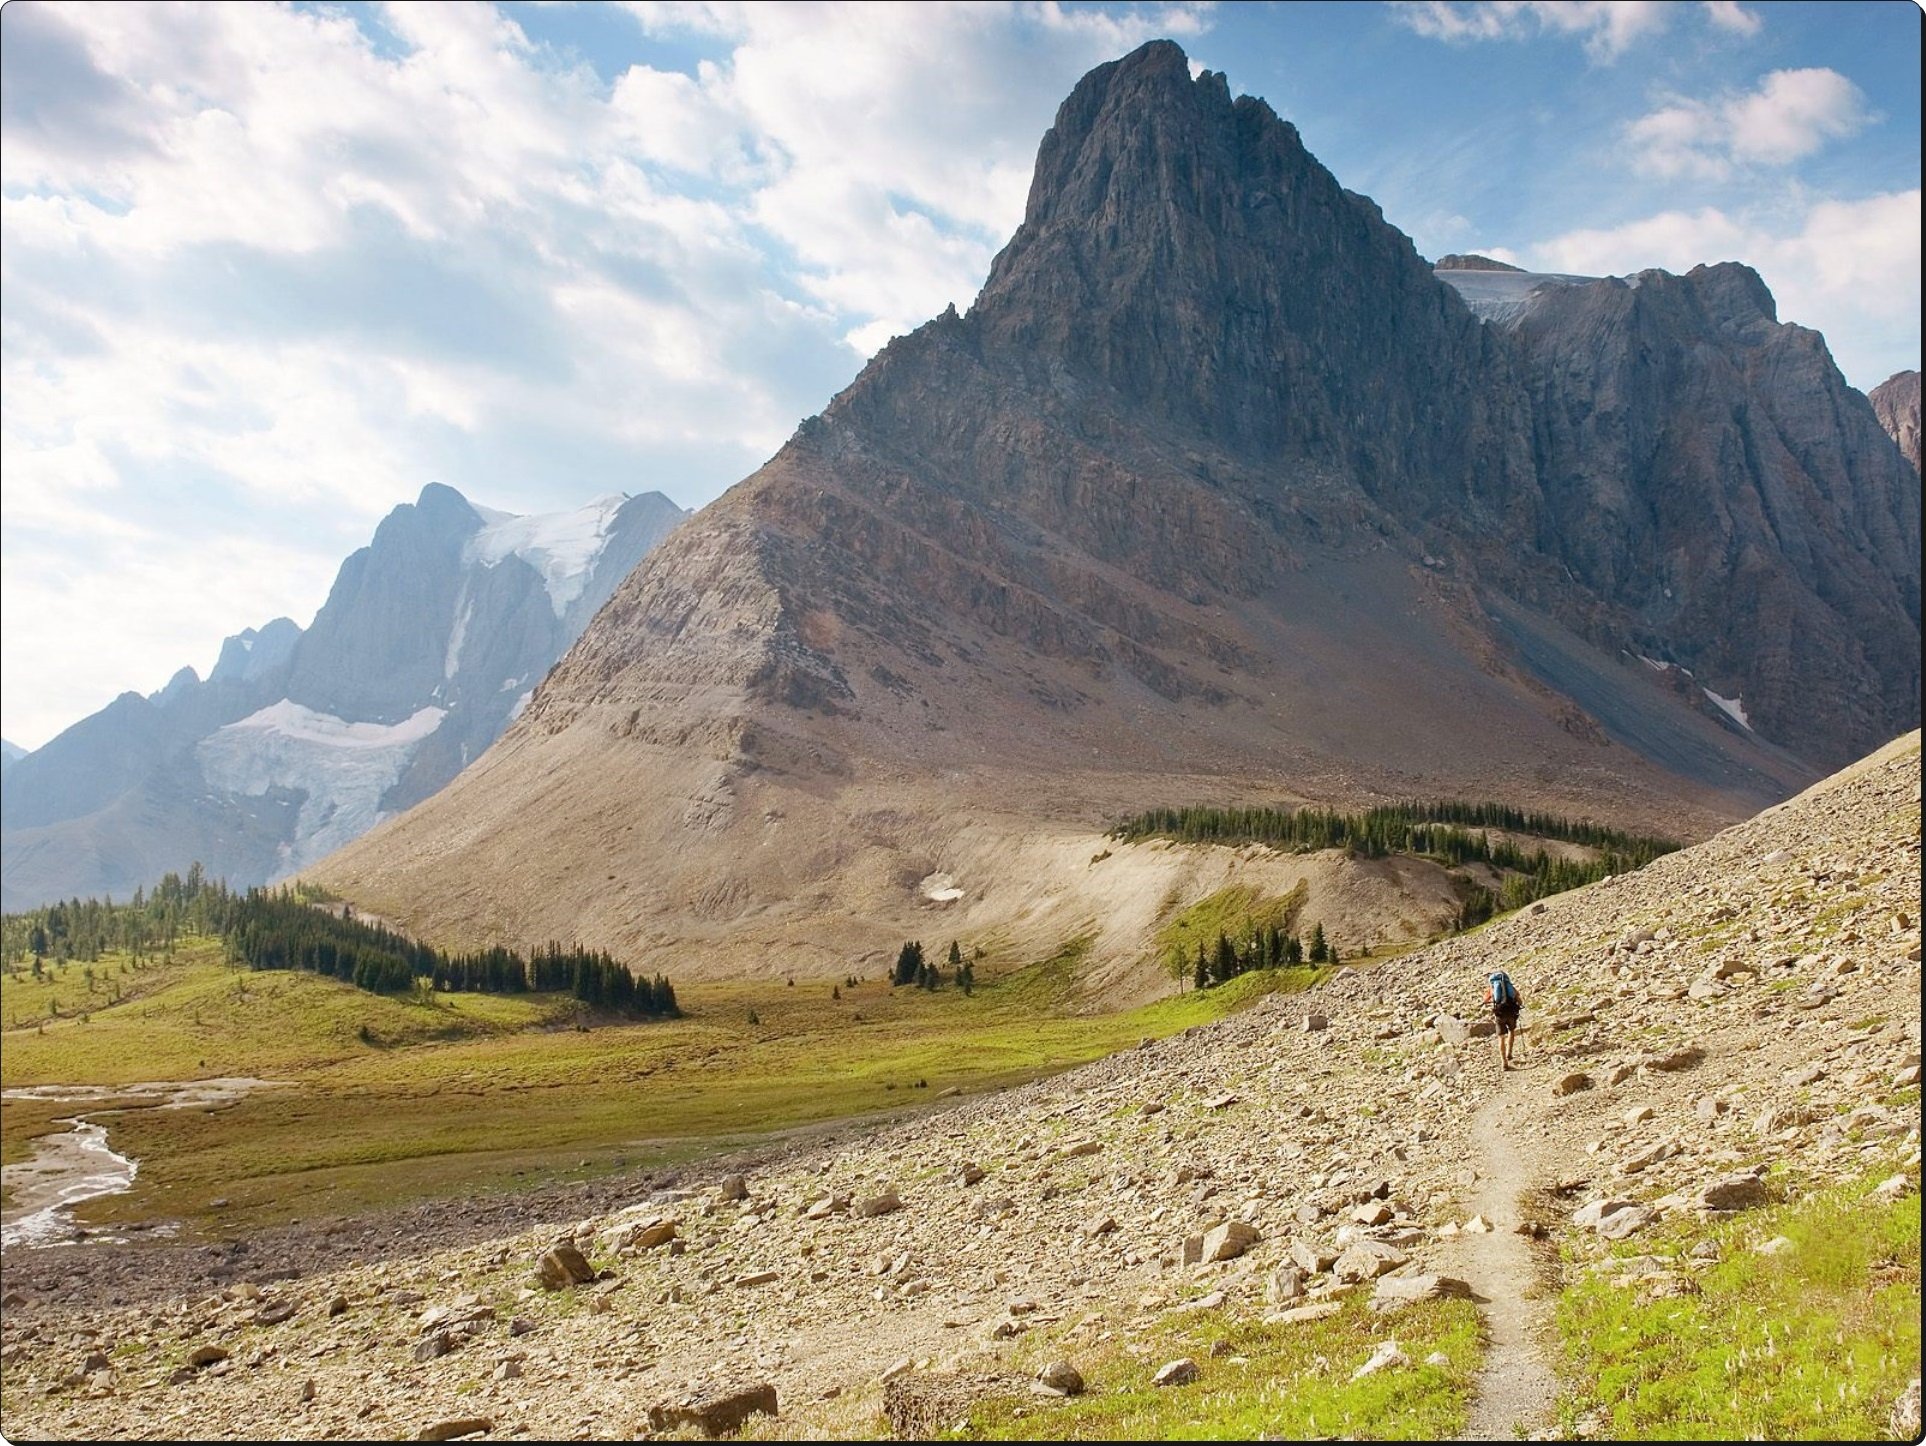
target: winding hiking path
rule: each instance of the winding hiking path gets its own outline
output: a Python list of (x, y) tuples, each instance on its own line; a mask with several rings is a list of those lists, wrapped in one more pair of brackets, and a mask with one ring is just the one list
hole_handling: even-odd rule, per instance
[(1461, 1440), (1504, 1440), (1544, 1432), (1552, 1426), (1558, 1386), (1543, 1346), (1551, 1331), (1550, 1299), (1534, 1288), (1540, 1269), (1532, 1239), (1514, 1228), (1531, 1213), (1524, 1206), (1525, 1194), (1536, 1176), (1537, 1155), (1520, 1096), (1529, 1072), (1506, 1074), (1472, 1119), (1468, 1155), (1478, 1173), (1468, 1208), (1491, 1226), (1489, 1233), (1467, 1233), (1457, 1237), (1456, 1272), (1469, 1283), (1484, 1312), (1489, 1348)]

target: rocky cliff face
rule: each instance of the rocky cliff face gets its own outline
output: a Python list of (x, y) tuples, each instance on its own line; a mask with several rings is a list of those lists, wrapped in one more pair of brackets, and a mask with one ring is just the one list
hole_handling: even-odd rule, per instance
[[(769, 463), (681, 530), (626, 581), (499, 744), (452, 788), (325, 863), (317, 876), (385, 913), (460, 940), (574, 937), (690, 968), (842, 971), (929, 928), (1055, 942), (1090, 928), (1120, 958), (1139, 942), (1135, 894), (1165, 887), (1147, 874), (1115, 887), (1096, 872), (1103, 825), (1152, 801), (1486, 795), (1692, 834), (1744, 813), (1917, 717), (1918, 505), (1862, 397), (1842, 386), (1813, 333), (1777, 324), (1755, 275), (1736, 266), (1626, 283), (1430, 268), (1369, 201), (1344, 191), (1282, 120), (1159, 41), (1084, 78), (1043, 141), (1025, 218), (974, 304), (894, 341)], [(1465, 304), (1457, 277), (1508, 287), (1502, 322)]]
[(1919, 696), (1919, 498), (1866, 400), (1844, 382), (1817, 332), (1777, 321), (1772, 297), (1755, 271), (1728, 262), (1675, 276), (1662, 272), (1535, 288), (1529, 306), (1502, 326), (1520, 353), (1517, 371), (1530, 394), (1535, 466), (1543, 505), (1533, 535), (1507, 538), (1524, 566), (1489, 565), (1486, 574), (1600, 642), (1685, 668), (1746, 727), (1816, 762), (1838, 763), (1913, 722)]
[(382, 522), (371, 544), (345, 561), (330, 596), (306, 633), (287, 618), (230, 637), (205, 682), (187, 668), (151, 698), (128, 693), (7, 770), (3, 888), (8, 909), (75, 895), (127, 892), (198, 860), (237, 886), (267, 881), (352, 840), (378, 820), (432, 794), (493, 741), (626, 572), (684, 516), (660, 494), (606, 498), (574, 513), (524, 518), (482, 511), (449, 487), (433, 484)]
[(1869, 399), (1880, 422), (1917, 474), (1921, 472), (1920, 416), (1921, 412), (1920, 375), (1918, 371), (1903, 371), (1893, 375), (1869, 393)]

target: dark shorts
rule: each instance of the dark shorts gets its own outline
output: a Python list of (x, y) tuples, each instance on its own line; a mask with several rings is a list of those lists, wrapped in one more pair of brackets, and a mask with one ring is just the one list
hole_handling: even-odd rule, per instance
[(1520, 1013), (1518, 1005), (1494, 1009), (1494, 1016), (1499, 1033), (1511, 1033), (1516, 1031)]

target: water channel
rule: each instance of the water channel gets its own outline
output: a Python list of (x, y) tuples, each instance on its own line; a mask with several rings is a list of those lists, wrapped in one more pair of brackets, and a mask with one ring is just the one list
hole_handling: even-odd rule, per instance
[(285, 1083), (236, 1076), (195, 1081), (151, 1081), (119, 1086), (34, 1086), (0, 1091), (0, 1102), (30, 1100), (95, 1107), (62, 1118), (71, 1128), (34, 1139), (32, 1158), (0, 1168), (0, 1181), (12, 1200), (0, 1213), (0, 1249), (71, 1244), (85, 1240), (112, 1241), (123, 1237), (83, 1230), (72, 1213), (81, 1202), (130, 1191), (138, 1174), (139, 1161), (115, 1152), (108, 1143), (108, 1127), (98, 1121), (130, 1108), (225, 1109), (256, 1089), (285, 1087)]

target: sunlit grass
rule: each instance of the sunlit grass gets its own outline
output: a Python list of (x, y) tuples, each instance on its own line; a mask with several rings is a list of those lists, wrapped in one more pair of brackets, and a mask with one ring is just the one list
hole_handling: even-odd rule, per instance
[[(688, 1018), (631, 1023), (591, 1015), (569, 997), (422, 993), (390, 999), (312, 974), (243, 970), (223, 963), (216, 941), (182, 943), (172, 964), (148, 966), (146, 992), (89, 1014), (7, 1031), (0, 1078), (5, 1085), (122, 1083), (235, 1075), (293, 1082), (294, 1088), (259, 1092), (219, 1110), (142, 1110), (108, 1118), (113, 1147), (142, 1161), (135, 1190), (82, 1207), (90, 1220), (209, 1216), (217, 1196), (224, 1227), (353, 1210), (444, 1193), (515, 1189), (647, 1162), (670, 1162), (775, 1131), (932, 1104), (948, 1089), (973, 1092), (1027, 1080), (1223, 1016), (1275, 988), (1300, 987), (1308, 973), (1258, 974), (1121, 1013), (1070, 1012), (1083, 943), (1073, 940), (1046, 961), (980, 979), (974, 995), (865, 983), (695, 982), (678, 988)], [(57, 1110), (28, 1101), (0, 1108), (0, 1141), (9, 1160), (22, 1158)], [(20, 989), (48, 986), (10, 977), (0, 984), (0, 1016)]]
[[(968, 1438), (1069, 1440), (1306, 1439), (1330, 1435), (1368, 1439), (1449, 1439), (1465, 1427), (1471, 1383), (1482, 1360), (1477, 1308), (1463, 1299), (1421, 1303), (1384, 1316), (1369, 1311), (1361, 1291), (1338, 1314), (1319, 1321), (1269, 1325), (1220, 1310), (1187, 1312), (1108, 1332), (1109, 1340), (1094, 1341), (1066, 1329), (1024, 1339), (1016, 1363), (1027, 1372), (1058, 1356), (1076, 1362), (1086, 1381), (1086, 1394), (1060, 1400), (1023, 1396), (983, 1403), (973, 1413)], [(1195, 1361), (1200, 1377), (1191, 1385), (1157, 1388), (1151, 1381), (1160, 1366), (1180, 1356)], [(1410, 1362), (1353, 1381), (1353, 1375), (1387, 1339), (1395, 1339)], [(1446, 1358), (1443, 1364), (1426, 1363), (1435, 1352)]]
[[(1890, 1167), (1852, 1184), (1823, 1190), (1813, 1198), (1748, 1212), (1714, 1224), (1679, 1221), (1618, 1252), (1669, 1257), (1697, 1284), (1697, 1293), (1656, 1298), (1591, 1278), (1565, 1291), (1557, 1311), (1572, 1387), (1567, 1419), (1594, 1408), (1605, 1412), (1605, 1434), (1616, 1439), (1867, 1439), (1887, 1437), (1890, 1406), (1920, 1368), (1920, 1196), (1885, 1202), (1869, 1192)], [(1702, 1239), (1718, 1244), (1721, 1261), (1694, 1271), (1684, 1265), (1683, 1256)], [(1755, 1246), (1778, 1235), (1793, 1242), (1783, 1254), (1760, 1254)]]

